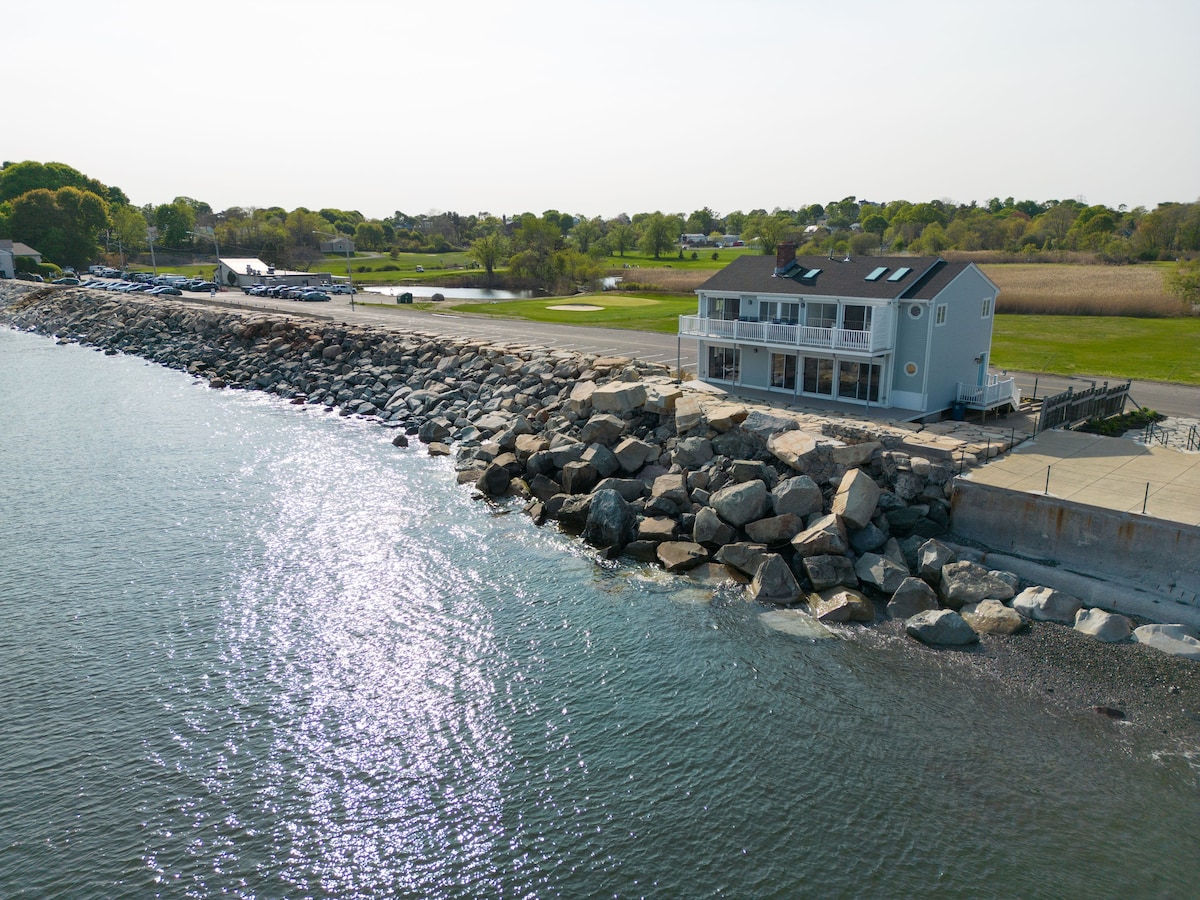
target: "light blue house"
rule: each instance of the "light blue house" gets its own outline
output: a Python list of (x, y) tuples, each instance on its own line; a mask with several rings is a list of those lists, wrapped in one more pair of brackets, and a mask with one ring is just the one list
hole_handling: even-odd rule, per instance
[(975, 264), (951, 262), (935, 257), (795, 257), (795, 244), (780, 244), (776, 257), (743, 255), (698, 288), (698, 315), (680, 317), (679, 336), (697, 340), (700, 378), (712, 384), (761, 389), (801, 401), (808, 398), (853, 406), (894, 409), (900, 419), (932, 417), (956, 405), (984, 411), (1020, 402), (1014, 379), (990, 375), (988, 369), (997, 287)]

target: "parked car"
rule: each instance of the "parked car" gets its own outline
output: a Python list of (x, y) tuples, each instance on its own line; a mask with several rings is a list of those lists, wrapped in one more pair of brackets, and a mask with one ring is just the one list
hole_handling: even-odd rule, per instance
[(309, 290), (301, 293), (299, 299), (303, 301), (313, 302), (330, 301), (330, 296), (322, 291), (314, 290)]
[(209, 281), (191, 282), (185, 289), (198, 292), (206, 292), (213, 291), (217, 289), (216, 283)]
[(65, 276), (54, 280), (52, 283), (60, 285), (76, 286), (80, 285), (80, 280), (73, 276)]
[(182, 292), (180, 289), (170, 285), (159, 285), (150, 288), (146, 293), (156, 295), (168, 295), (181, 296)]
[(34, 282), (44, 283), (44, 279), (40, 274), (27, 272), (18, 272), (15, 276), (19, 279)]
[(335, 284), (331, 285), (322, 286), (322, 290), (330, 294), (346, 294), (353, 295), (358, 292), (353, 286), (346, 284)]

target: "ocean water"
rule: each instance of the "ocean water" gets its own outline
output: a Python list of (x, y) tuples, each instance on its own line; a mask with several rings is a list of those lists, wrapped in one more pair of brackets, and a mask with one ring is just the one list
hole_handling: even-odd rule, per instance
[(1200, 882), (1200, 785), (1189, 757), (1091, 713), (1065, 714), (991, 680), (957, 654), (927, 651), (902, 638), (852, 628), (820, 641), (774, 629), (765, 609), (648, 569), (599, 563), (573, 540), (471, 499), (446, 460), (392, 447), (383, 428), (248, 393), (213, 391), (176, 371), (0, 329), (0, 897), (874, 897), (1195, 896)]

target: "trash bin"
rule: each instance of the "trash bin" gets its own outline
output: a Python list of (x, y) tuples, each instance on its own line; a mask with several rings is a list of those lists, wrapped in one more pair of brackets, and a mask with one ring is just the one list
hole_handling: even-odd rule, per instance
[(404, 292), (396, 297), (396, 304), (411, 304), (413, 301), (413, 296), (411, 292)]
[(958, 400), (951, 405), (951, 418), (955, 421), (964, 421), (966, 413), (966, 405)]

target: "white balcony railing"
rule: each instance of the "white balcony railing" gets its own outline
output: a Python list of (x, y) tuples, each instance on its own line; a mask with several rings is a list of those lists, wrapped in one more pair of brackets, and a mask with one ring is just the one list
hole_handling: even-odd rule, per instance
[(754, 321), (717, 319), (700, 316), (680, 316), (679, 331), (680, 336), (726, 339), (741, 342), (867, 353), (892, 349), (893, 345), (890, 311), (878, 309), (870, 330), (861, 330), (793, 325)]
[(991, 409), (1009, 402), (1016, 408), (1020, 406), (1020, 398), (1014, 378), (1002, 378), (996, 375), (989, 375), (987, 385), (974, 385), (959, 383), (957, 397), (958, 402), (977, 408)]

